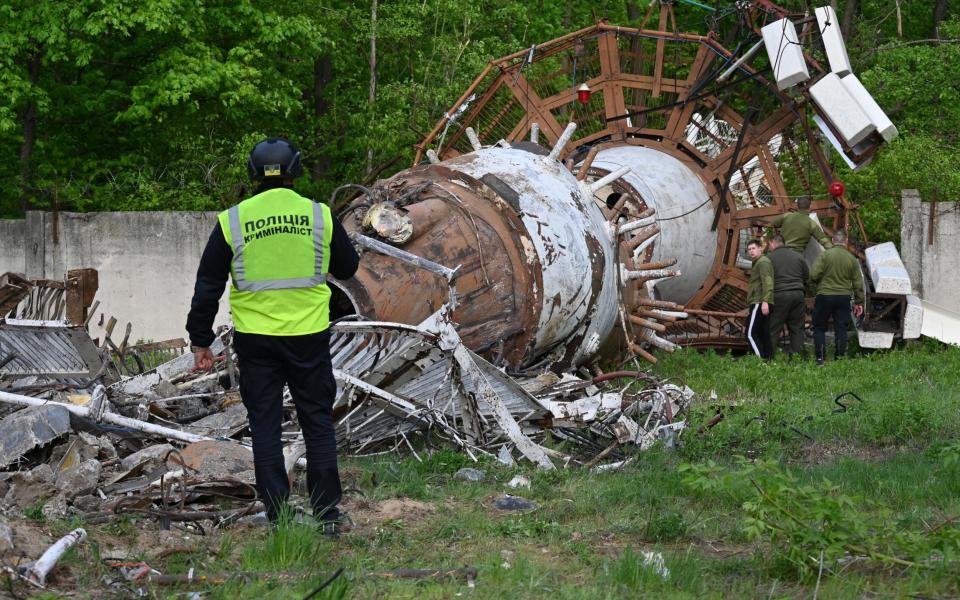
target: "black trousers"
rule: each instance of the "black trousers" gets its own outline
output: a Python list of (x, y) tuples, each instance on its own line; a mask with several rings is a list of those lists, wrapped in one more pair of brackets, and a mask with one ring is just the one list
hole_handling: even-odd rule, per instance
[(321, 333), (299, 336), (270, 336), (237, 332), (233, 340), (239, 362), (241, 395), (248, 414), (253, 443), (254, 464), (258, 491), (265, 505), (268, 518), (275, 522), (290, 493), (290, 485), (284, 466), (281, 437), (283, 385), (288, 384), (295, 405), (306, 448), (307, 482), (313, 514), (321, 519), (336, 519), (339, 515), (337, 504), (341, 501), (342, 491), (337, 465), (337, 451), (332, 409), (336, 394), (336, 388), (329, 351), (329, 330)]
[(812, 317), (816, 355), (819, 360), (825, 358), (825, 333), (829, 319), (833, 317), (836, 344), (835, 357), (843, 357), (846, 352), (848, 335), (847, 331), (851, 323), (851, 307), (849, 295), (816, 295)]
[(769, 324), (769, 316), (762, 313), (760, 303), (750, 305), (747, 321), (746, 337), (748, 344), (753, 352), (763, 359), (768, 359), (772, 357), (771, 338)]
[(789, 337), (789, 343), (788, 352), (791, 354), (803, 352), (803, 333), (805, 310), (805, 303), (804, 292), (800, 290), (789, 290), (780, 292), (774, 291), (774, 303), (770, 308), (770, 327), (772, 338), (772, 349), (776, 349), (783, 327), (787, 326)]

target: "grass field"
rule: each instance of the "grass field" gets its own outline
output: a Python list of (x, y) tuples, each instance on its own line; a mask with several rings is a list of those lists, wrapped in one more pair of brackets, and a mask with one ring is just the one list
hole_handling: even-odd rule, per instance
[[(577, 468), (544, 473), (527, 466), (511, 468), (484, 462), (485, 482), (454, 481), (453, 472), (469, 463), (462, 454), (440, 450), (422, 462), (392, 455), (342, 464), (350, 494), (346, 506), (357, 518), (359, 529), (335, 542), (321, 538), (308, 526), (290, 524), (275, 530), (244, 525), (218, 535), (157, 534), (154, 521), (89, 526), (90, 543), (73, 551), (57, 579), (80, 596), (128, 595), (138, 586), (124, 582), (111, 589), (104, 582), (118, 575), (99, 561), (118, 545), (138, 548), (142, 559), (163, 573), (268, 573), (272, 576), (166, 588), (144, 587), (151, 597), (171, 597), (197, 590), (212, 598), (305, 598), (341, 566), (345, 572), (313, 598), (921, 598), (956, 597), (960, 592), (960, 387), (960, 349), (926, 343), (829, 363), (824, 367), (781, 359), (765, 365), (754, 359), (688, 351), (662, 356), (654, 372), (699, 392), (678, 449), (653, 448), (622, 472), (593, 474)], [(415, 581), (384, 577), (383, 570), (453, 568), (466, 565), (478, 569), (474, 588), (461, 579)], [(509, 491), (540, 504), (538, 509), (521, 515), (500, 513), (488, 505), (491, 498)], [(525, 474), (533, 483), (529, 490), (508, 490), (504, 484), (516, 474)], [(184, 549), (159, 558), (158, 544), (170, 546), (173, 535)], [(661, 557), (669, 576), (660, 575), (646, 556)], [(696, 431), (719, 411), (725, 416), (714, 428)], [(76, 523), (47, 523), (42, 526), (61, 534)], [(833, 398), (848, 390), (861, 398), (844, 397), (837, 405)]]

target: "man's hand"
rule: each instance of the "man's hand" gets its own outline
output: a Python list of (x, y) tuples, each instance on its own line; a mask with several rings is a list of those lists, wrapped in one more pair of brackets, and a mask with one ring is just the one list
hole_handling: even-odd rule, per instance
[(853, 312), (855, 317), (858, 318), (863, 314), (864, 310), (864, 309), (862, 304), (855, 304), (853, 308)]
[(195, 365), (194, 370), (206, 371), (209, 370), (213, 367), (214, 357), (209, 347), (200, 347), (194, 346), (190, 348), (194, 354)]
[(770, 311), (769, 310), (769, 304), (766, 302), (762, 302), (761, 305), (761, 311), (764, 316), (768, 316)]

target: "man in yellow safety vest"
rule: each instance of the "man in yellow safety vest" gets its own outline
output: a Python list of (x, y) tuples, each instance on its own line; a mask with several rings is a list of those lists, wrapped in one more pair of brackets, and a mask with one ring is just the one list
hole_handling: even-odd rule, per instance
[(214, 357), (209, 347), (215, 338), (212, 327), (227, 278), (231, 277), (230, 304), (235, 329), (234, 346), (239, 360), (241, 397), (249, 415), (257, 487), (271, 523), (277, 521), (290, 494), (281, 441), (283, 386), (288, 384), (306, 444), (307, 482), (312, 509), (324, 532), (336, 536), (348, 521), (338, 508), (341, 497), (332, 406), (337, 392), (329, 350), (329, 307), (331, 292), (325, 281), (328, 273), (339, 279), (351, 278), (360, 260), (341, 224), (327, 206), (302, 197), (293, 190), (293, 180), (303, 173), (300, 151), (283, 138), (269, 138), (257, 144), (249, 155), (248, 170), (251, 180), (258, 184), (254, 195), (220, 214), (201, 258), (187, 324), (197, 368), (211, 369)]

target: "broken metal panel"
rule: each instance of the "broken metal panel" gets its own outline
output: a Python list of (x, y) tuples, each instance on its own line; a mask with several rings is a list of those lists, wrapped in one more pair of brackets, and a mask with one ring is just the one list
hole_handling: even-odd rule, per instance
[(15, 358), (0, 368), (0, 375), (8, 377), (22, 377), (30, 375), (40, 375), (58, 378), (69, 378), (90, 377), (100, 369), (101, 359), (96, 347), (82, 328), (68, 327), (63, 322), (55, 321), (8, 320), (0, 328), (0, 352), (15, 354)]
[(70, 421), (68, 409), (54, 403), (43, 406), (37, 406), (16, 412), (0, 421), (0, 468), (7, 467), (29, 451), (47, 444), (70, 431)]
[(5, 316), (18, 306), (21, 301), (28, 295), (33, 284), (24, 277), (15, 273), (9, 272), (0, 276), (0, 318)]

